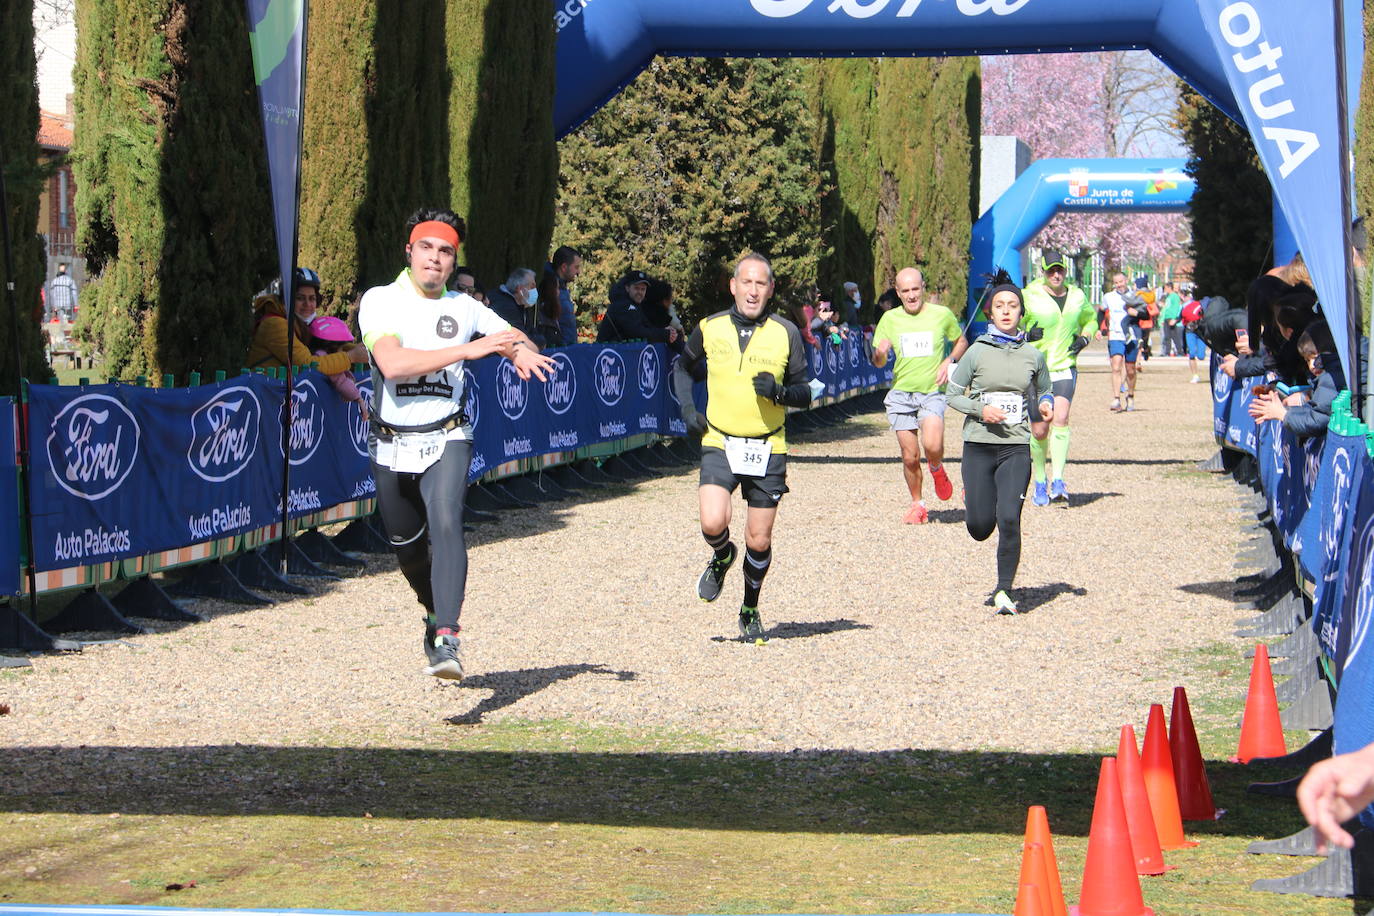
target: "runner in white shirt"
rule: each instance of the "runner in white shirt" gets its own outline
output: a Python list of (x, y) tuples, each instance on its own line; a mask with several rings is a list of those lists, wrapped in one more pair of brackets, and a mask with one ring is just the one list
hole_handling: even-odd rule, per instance
[(471, 453), (471, 429), (463, 412), (463, 362), (496, 354), (510, 359), (522, 380), (534, 375), (542, 381), (553, 363), (523, 334), (473, 298), (447, 289), (466, 230), (463, 220), (448, 210), (420, 209), (408, 221), (407, 266), (392, 284), (367, 290), (361, 301), (358, 318), (363, 340), (371, 354), (375, 392), (369, 445), (380, 512), (402, 571), (426, 610), (425, 650), (428, 658), (427, 675), (457, 680), (462, 678), (458, 632), (468, 567), (462, 520)]
[(1128, 285), (1125, 275), (1119, 272), (1113, 275), (1113, 289), (1104, 295), (1102, 303), (1106, 316), (1107, 335), (1112, 375), (1113, 399), (1109, 407), (1114, 413), (1122, 410), (1121, 393), (1126, 392), (1128, 409), (1133, 409), (1136, 384), (1137, 364), (1141, 341), (1141, 332), (1136, 319), (1136, 310), (1145, 308), (1145, 303)]

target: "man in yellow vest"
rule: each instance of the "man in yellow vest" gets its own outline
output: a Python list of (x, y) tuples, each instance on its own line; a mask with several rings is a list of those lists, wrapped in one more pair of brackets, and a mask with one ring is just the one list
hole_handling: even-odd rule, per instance
[[(1043, 280), (1025, 287), (1025, 314), (1021, 325), (1028, 331), (1039, 327), (1041, 334), (1033, 343), (1043, 353), (1049, 370), (1054, 400), (1054, 414), (1047, 441), (1032, 437), (1031, 450), (1034, 485), (1032, 501), (1035, 506), (1046, 506), (1053, 500), (1068, 504), (1068, 496), (1063, 476), (1069, 450), (1070, 437), (1069, 416), (1076, 386), (1078, 353), (1090, 343), (1087, 335), (1096, 324), (1096, 312), (1080, 288), (1066, 284), (1067, 260), (1059, 251), (1047, 250), (1042, 255)], [(1046, 484), (1046, 454), (1048, 450), (1053, 478)]]
[[(770, 262), (760, 254), (750, 253), (739, 262), (730, 283), (734, 306), (705, 318), (692, 333), (674, 369), (673, 384), (688, 430), (702, 436), (702, 460), (698, 488), (701, 531), (714, 554), (698, 581), (698, 596), (708, 602), (719, 598), (725, 576), (738, 554), (729, 536), (733, 490), (740, 488), (748, 506), (745, 531), (744, 598), (739, 614), (740, 637), (761, 646), (766, 640), (758, 608), (761, 586), (771, 564), (771, 536), (779, 502), (787, 491), (785, 423), (787, 407), (806, 408), (813, 398), (800, 331), (789, 321), (766, 311), (775, 287)], [(695, 408), (691, 382), (704, 364), (708, 404), (704, 415)]]

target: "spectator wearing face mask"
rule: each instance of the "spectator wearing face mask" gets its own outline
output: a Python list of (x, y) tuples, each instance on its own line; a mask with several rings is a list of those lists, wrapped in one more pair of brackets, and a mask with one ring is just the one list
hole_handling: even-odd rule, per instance
[[(366, 349), (361, 343), (317, 359), (306, 346), (310, 339), (309, 328), (317, 317), (321, 280), (313, 269), (297, 267), (294, 272), (295, 288), (292, 315), (295, 325), (289, 361), (294, 365), (304, 367), (317, 360), (323, 373), (331, 375), (348, 370), (353, 363), (367, 363), (369, 358)], [(281, 283), (277, 280), (268, 292), (258, 296), (254, 303), (255, 326), (253, 340), (246, 358), (248, 368), (269, 368), (284, 367), (288, 361), (288, 328)]]
[(534, 271), (528, 268), (515, 268), (509, 275), (505, 282), (488, 294), (490, 308), (513, 328), (523, 333), (542, 349), (547, 343), (539, 329), (537, 309), (539, 295)]

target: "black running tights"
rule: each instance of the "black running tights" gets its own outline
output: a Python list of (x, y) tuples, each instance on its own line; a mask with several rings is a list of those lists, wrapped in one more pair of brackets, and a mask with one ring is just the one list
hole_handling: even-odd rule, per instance
[(1007, 590), (1011, 588), (1019, 563), (1021, 548), (1021, 515), (1024, 497), (1031, 473), (1030, 451), (1027, 443), (991, 444), (965, 442), (961, 464), (966, 506), (966, 526), (971, 536), (978, 541), (986, 540), (995, 528), (999, 535), (997, 551), (998, 590)]
[(373, 464), (380, 514), (401, 569), (421, 604), (436, 617), (436, 626), (456, 629), (464, 598), (467, 570), (467, 558), (463, 527), (464, 505), (472, 446), (468, 440), (449, 440), (440, 459), (420, 474), (401, 473)]

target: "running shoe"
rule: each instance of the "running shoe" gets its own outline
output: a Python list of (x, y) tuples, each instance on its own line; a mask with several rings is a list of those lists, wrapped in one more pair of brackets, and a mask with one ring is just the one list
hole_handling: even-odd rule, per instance
[(1134, 395), (1128, 395), (1126, 402), (1125, 410), (1128, 412), (1133, 412), (1135, 409)]
[(428, 657), (433, 647), (434, 641), (437, 635), (436, 630), (436, 618), (431, 614), (426, 614), (423, 619), (425, 624), (425, 627), (422, 645)]
[(1035, 481), (1034, 486), (1032, 500), (1033, 505), (1039, 507), (1049, 506), (1049, 498), (1046, 481)]
[(913, 502), (902, 520), (904, 524), (925, 524), (928, 519), (928, 512), (926, 508), (918, 502)]
[(742, 605), (739, 614), (739, 627), (742, 640), (751, 641), (756, 645), (764, 645), (767, 641), (761, 621), (759, 609)]
[(712, 558), (703, 572), (698, 582), (698, 594), (701, 600), (709, 602), (714, 601), (718, 598), (721, 592), (725, 576), (737, 558), (737, 549), (734, 544), (730, 542), (728, 556), (724, 558)]
[(1120, 397), (1113, 399), (1109, 408), (1111, 412), (1120, 412), (1122, 409), (1122, 403)]
[(1193, 375), (1190, 380), (1190, 383), (1195, 384), (1199, 383), (1200, 379), (1198, 375)]
[(1056, 479), (1050, 482), (1049, 491), (1049, 500), (1054, 501), (1061, 500), (1067, 503), (1069, 498), (1066, 489), (1065, 482), (1061, 479)]
[(998, 615), (1015, 615), (1018, 611), (1017, 606), (1013, 600), (1006, 591), (1000, 589), (993, 595), (993, 604)]
[(430, 663), (424, 670), (426, 674), (439, 678), (457, 681), (463, 679), (463, 671), (459, 652), (460, 648), (459, 637), (451, 635), (435, 636), (431, 645), (425, 648)]
[(941, 501), (946, 501), (952, 498), (953, 492), (953, 488), (952, 483), (949, 479), (943, 465), (931, 471), (931, 476), (933, 481), (936, 494)]

